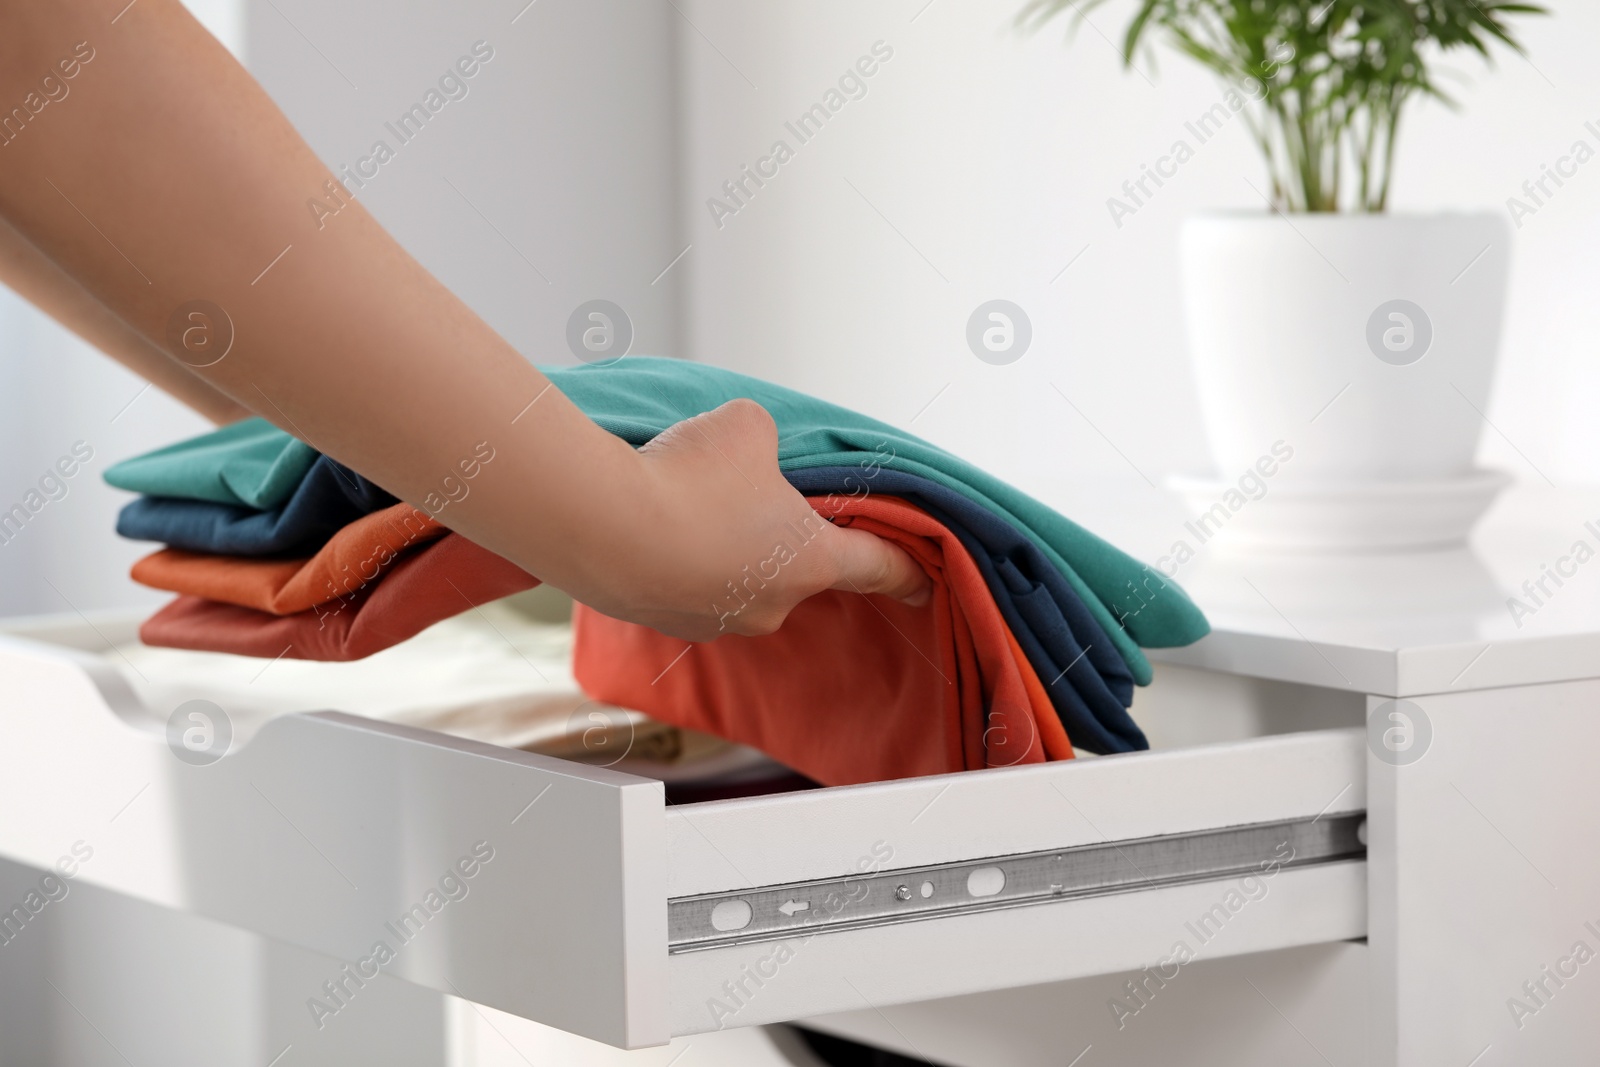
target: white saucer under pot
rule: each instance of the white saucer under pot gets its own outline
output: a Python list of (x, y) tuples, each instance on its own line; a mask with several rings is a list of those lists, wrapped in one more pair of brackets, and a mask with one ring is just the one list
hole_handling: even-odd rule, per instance
[(1456, 547), (1465, 543), (1471, 530), (1512, 478), (1503, 471), (1479, 469), (1455, 478), (1359, 483), (1288, 481), (1269, 483), (1259, 499), (1242, 494), (1237, 483), (1215, 478), (1173, 477), (1168, 484), (1184, 498), (1192, 517), (1187, 527), (1191, 544), (1239, 550), (1318, 553), (1411, 551)]

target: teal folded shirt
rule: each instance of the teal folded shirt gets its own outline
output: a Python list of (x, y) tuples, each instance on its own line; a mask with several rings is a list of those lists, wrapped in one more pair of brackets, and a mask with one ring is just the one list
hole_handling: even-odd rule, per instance
[(296, 439), (264, 420), (254, 417), (117, 464), (104, 471), (105, 480), (115, 487), (152, 496), (173, 497), (267, 510), (277, 508), (287, 500), (320, 454), (311, 446)]
[[(779, 431), (779, 462), (782, 469), (876, 465), (930, 479), (960, 493), (1023, 531), (1062, 573), (1108, 633), (1138, 684), (1148, 684), (1152, 671), (1140, 648), (1186, 646), (1210, 630), (1201, 612), (1175, 584), (1028, 495), (939, 448), (887, 424), (786, 388), (705, 364), (670, 359), (630, 357), (610, 366), (588, 365), (543, 369), (552, 382), (601, 427), (639, 447), (671, 425), (740, 397), (756, 400), (772, 414)], [(269, 509), (283, 504), (318, 453), (262, 420), (254, 419), (113, 466), (105, 477), (117, 487), (141, 493), (192, 498)]]

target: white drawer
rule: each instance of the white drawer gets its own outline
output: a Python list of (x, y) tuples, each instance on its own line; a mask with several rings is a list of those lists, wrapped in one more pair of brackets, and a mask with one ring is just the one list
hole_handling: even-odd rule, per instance
[[(332, 712), (277, 717), (220, 762), (195, 767), (173, 757), (162, 720), (139, 706), (118, 675), (93, 656), (20, 639), (0, 639), (4, 744), (0, 746), (0, 855), (48, 868), (80, 842), (92, 852), (73, 876), (179, 910), (190, 911), (622, 1047), (658, 1044), (675, 1035), (1137, 968), (1162, 960), (1189, 924), (1213, 916), (1216, 955), (1359, 937), (1366, 929), (1365, 861), (1345, 846), (1332, 861), (1259, 869), (1284, 855), (1275, 840), (1348, 843), (1365, 797), (1365, 745), (1358, 729), (1325, 730), (1166, 751), (672, 807), (655, 781)], [(733, 894), (754, 904), (750, 927), (705, 933), (706, 894)], [(1012, 876), (996, 898), (966, 895), (967, 864), (991, 858)], [(1205, 832), (1275, 823), (1302, 823), (1238, 838)], [(1045, 888), (1034, 900), (1007, 897), (1031, 884)], [(1091, 867), (1109, 881), (1080, 886)]]

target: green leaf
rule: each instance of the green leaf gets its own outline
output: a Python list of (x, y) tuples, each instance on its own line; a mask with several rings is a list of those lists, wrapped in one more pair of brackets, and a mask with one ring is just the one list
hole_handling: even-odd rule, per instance
[[(1460, 48), (1492, 60), (1492, 43), (1523, 52), (1506, 18), (1549, 14), (1545, 5), (1503, 0), (1141, 0), (1124, 32), (1125, 63), (1131, 67), (1136, 49), (1158, 29), (1170, 45), (1231, 85), (1250, 80), (1268, 88), (1244, 119), (1267, 164), (1275, 207), (1303, 211), (1340, 210), (1341, 192), (1354, 190), (1348, 208), (1361, 211), (1383, 210), (1391, 182), (1395, 137), (1403, 110), (1414, 95), (1456, 104), (1434, 83), (1434, 58)], [(1107, 0), (1030, 0), (1016, 16), (1016, 25), (1032, 33), (1068, 11), (1074, 31)]]

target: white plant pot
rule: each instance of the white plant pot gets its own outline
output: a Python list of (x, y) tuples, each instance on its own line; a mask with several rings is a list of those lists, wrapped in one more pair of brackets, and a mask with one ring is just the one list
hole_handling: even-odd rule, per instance
[[(1216, 215), (1192, 218), (1182, 230), (1182, 265), (1188, 335), (1206, 433), (1221, 485), (1232, 484), (1281, 443), (1293, 452), (1266, 481), (1272, 489), (1292, 488), (1298, 515), (1316, 516), (1306, 497), (1325, 493), (1347, 522), (1295, 533), (1295, 519), (1268, 503), (1236, 528), (1230, 538), (1295, 547), (1391, 548), (1459, 542), (1504, 482), (1474, 468), (1497, 352), (1510, 251), (1510, 229), (1501, 214), (1400, 215)], [(1429, 492), (1416, 494), (1416, 533), (1408, 533), (1405, 512), (1404, 483), (1428, 483)], [(1378, 497), (1370, 522), (1361, 514), (1363, 495)], [(1444, 519), (1441, 507), (1466, 519)], [(1185, 492), (1203, 494), (1191, 481)]]

